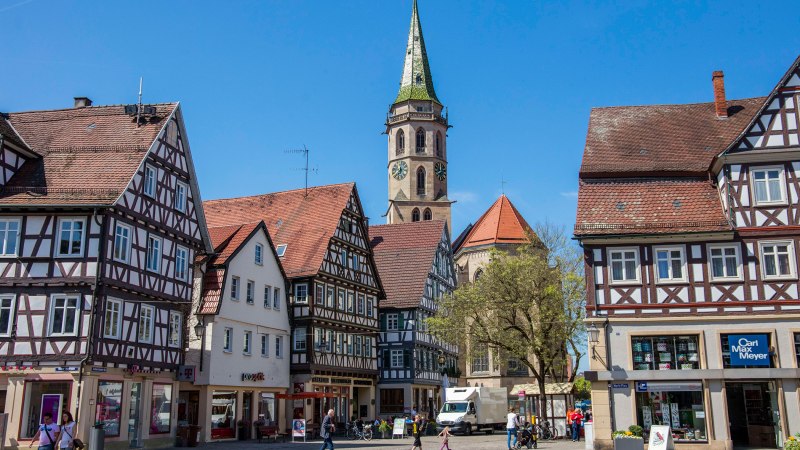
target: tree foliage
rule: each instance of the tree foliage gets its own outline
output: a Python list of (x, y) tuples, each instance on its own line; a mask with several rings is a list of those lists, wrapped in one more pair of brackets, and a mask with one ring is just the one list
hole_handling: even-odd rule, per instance
[[(530, 369), (542, 393), (546, 381), (572, 381), (577, 373), (577, 362), (582, 355), (580, 342), (584, 341), (585, 287), (583, 273), (583, 259), (577, 247), (569, 239), (563, 229), (549, 224), (535, 226), (535, 233), (530, 234), (530, 243), (516, 248), (513, 253), (494, 251), (489, 262), (475, 282), (460, 286), (453, 294), (440, 300), (440, 314), (428, 320), (432, 332), (443, 340), (460, 344), (468, 361), (491, 352), (495, 363), (513, 357)], [(571, 352), (576, 363), (573, 367), (565, 361)]]

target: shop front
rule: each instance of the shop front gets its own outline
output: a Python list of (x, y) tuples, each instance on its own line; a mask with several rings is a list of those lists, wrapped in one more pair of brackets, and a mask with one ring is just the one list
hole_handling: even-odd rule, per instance
[(291, 419), (304, 419), (311, 424), (321, 423), (322, 417), (330, 409), (334, 410), (336, 423), (343, 424), (355, 416), (364, 420), (375, 417), (375, 387), (372, 379), (362, 379), (327, 377), (313, 377), (307, 382), (294, 382), (292, 391), (294, 395), (305, 393), (307, 396), (302, 398), (298, 397), (291, 400)]
[[(547, 420), (551, 422), (561, 435), (566, 435), (567, 429), (567, 412), (574, 403), (573, 383), (564, 382), (562, 383), (546, 383), (545, 388)], [(532, 383), (514, 385), (509, 394), (509, 406), (515, 408), (520, 416), (524, 417), (526, 421), (533, 423), (534, 418), (540, 418), (542, 414), (541, 408), (540, 391), (538, 384)]]
[(653, 425), (664, 425), (671, 426), (674, 442), (708, 443), (708, 439), (705, 404), (703, 393), (703, 384), (699, 381), (687, 381), (685, 382), (637, 382), (635, 398), (637, 422), (644, 429), (645, 437), (647, 437)]

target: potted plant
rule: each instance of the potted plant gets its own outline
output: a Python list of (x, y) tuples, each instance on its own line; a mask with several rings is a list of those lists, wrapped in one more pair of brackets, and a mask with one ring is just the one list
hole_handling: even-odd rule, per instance
[(643, 428), (639, 426), (633, 425), (627, 430), (620, 430), (612, 432), (612, 437), (614, 441), (614, 450), (644, 450), (644, 441), (642, 437)]
[(784, 450), (800, 450), (800, 433), (798, 433), (793, 436), (789, 436), (787, 440), (785, 441), (784, 446)]
[(381, 420), (378, 430), (381, 434), (383, 439), (387, 439), (387, 433), (391, 433), (392, 429), (392, 427), (387, 421), (383, 420)]

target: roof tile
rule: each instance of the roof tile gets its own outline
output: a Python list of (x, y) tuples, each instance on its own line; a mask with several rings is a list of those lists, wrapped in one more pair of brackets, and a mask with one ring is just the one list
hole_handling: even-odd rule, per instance
[(520, 244), (528, 242), (527, 234), (532, 229), (504, 193), (478, 220), (468, 233), (464, 239), (460, 241), (458, 250), (471, 247), (500, 244)]

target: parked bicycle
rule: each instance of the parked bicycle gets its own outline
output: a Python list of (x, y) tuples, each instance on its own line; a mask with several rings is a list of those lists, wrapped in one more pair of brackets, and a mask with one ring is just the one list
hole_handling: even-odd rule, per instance
[(346, 425), (346, 438), (353, 440), (365, 440), (370, 441), (373, 437), (372, 424), (365, 424), (359, 428), (359, 423), (347, 422)]
[(550, 421), (544, 421), (543, 426), (538, 423), (534, 425), (534, 431), (538, 438), (544, 440), (553, 440), (558, 439), (559, 435), (558, 429), (551, 425)]

